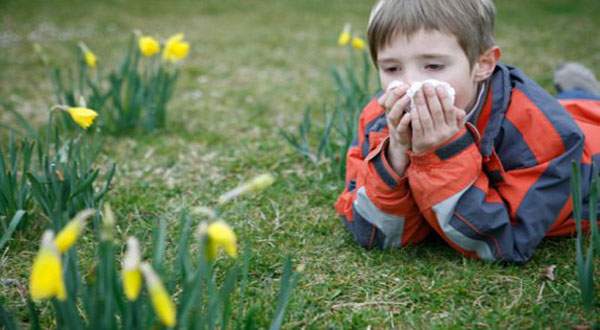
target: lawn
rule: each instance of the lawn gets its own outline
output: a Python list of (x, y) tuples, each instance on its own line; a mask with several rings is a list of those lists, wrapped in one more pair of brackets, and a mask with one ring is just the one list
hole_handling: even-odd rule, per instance
[[(31, 1), (4, 0), (0, 2), (0, 99), (10, 100), (24, 116), (38, 123), (46, 118), (48, 109), (54, 103), (47, 70), (34, 53), (32, 43), (40, 43), (52, 64), (67, 66), (72, 60), (74, 47), (81, 39), (98, 55), (100, 67), (114, 64), (120, 58), (133, 29), (164, 37), (183, 31), (192, 46), (170, 107), (168, 128), (156, 133), (107, 138), (99, 164), (118, 163), (113, 187), (107, 197), (118, 217), (118, 239), (134, 235), (147, 242), (159, 216), (169, 219), (168, 249), (175, 249), (178, 214), (182, 208), (208, 204), (243, 180), (267, 171), (276, 174), (276, 184), (260, 195), (244, 198), (224, 209), (223, 217), (234, 227), (242, 244), (253, 251), (250, 283), (252, 299), (267, 313), (272, 313), (284, 255), (305, 268), (287, 309), (284, 328), (563, 328), (570, 328), (584, 322), (575, 272), (575, 245), (573, 239), (544, 240), (532, 261), (524, 266), (502, 266), (464, 258), (435, 238), (417, 247), (391, 251), (366, 251), (356, 246), (333, 211), (333, 203), (343, 187), (335, 168), (326, 163), (315, 166), (294, 152), (279, 135), (279, 128), (290, 129), (299, 122), (306, 105), (318, 108), (335, 101), (335, 91), (330, 72), (332, 66), (344, 62), (347, 52), (336, 45), (338, 33), (346, 21), (358, 28), (364, 27), (372, 1), (319, 0)], [(552, 72), (556, 65), (565, 60), (579, 60), (600, 75), (600, 2), (596, 0), (498, 0), (497, 40), (503, 51), (503, 61), (518, 66), (552, 92)], [(0, 300), (20, 317), (27, 315), (24, 294), (31, 263), (47, 220), (40, 216), (24, 231), (17, 233), (5, 251), (0, 251)], [(540, 274), (549, 265), (556, 265), (556, 280), (544, 280)], [(0, 113), (1, 124), (10, 123), (10, 115)], [(83, 254), (93, 242), (83, 240)]]

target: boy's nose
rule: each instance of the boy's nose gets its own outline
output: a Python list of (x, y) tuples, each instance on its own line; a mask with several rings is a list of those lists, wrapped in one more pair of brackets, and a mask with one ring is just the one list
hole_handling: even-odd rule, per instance
[(409, 85), (412, 85), (413, 83), (422, 81), (426, 79), (425, 77), (421, 77), (423, 76), (417, 72), (413, 72), (409, 71), (410, 72), (405, 72), (404, 76), (402, 78), (403, 81)]

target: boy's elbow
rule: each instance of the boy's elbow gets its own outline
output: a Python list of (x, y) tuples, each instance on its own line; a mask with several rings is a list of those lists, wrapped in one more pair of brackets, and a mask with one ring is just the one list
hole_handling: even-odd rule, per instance
[(355, 214), (352, 220), (349, 220), (343, 217), (342, 216), (342, 220), (348, 230), (353, 236), (354, 240), (362, 247), (368, 250), (375, 248), (380, 249), (384, 248), (385, 235), (375, 226), (367, 221), (359, 215)]

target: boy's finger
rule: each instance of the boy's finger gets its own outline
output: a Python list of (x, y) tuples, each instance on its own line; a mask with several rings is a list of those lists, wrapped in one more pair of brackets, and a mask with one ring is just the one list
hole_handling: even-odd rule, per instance
[(410, 127), (411, 123), (411, 113), (409, 112), (403, 115), (396, 129), (397, 132), (400, 137), (400, 142), (407, 145), (410, 145), (410, 139), (411, 131)]
[(463, 110), (456, 108), (456, 110), (454, 111), (456, 114), (456, 122), (458, 126), (458, 127), (462, 127), (465, 123), (466, 112)]
[(404, 113), (398, 124), (397, 128), (399, 131), (406, 130), (410, 124), (411, 122), (411, 113), (409, 112), (405, 112), (407, 113)]
[(425, 96), (426, 101), (432, 120), (434, 127), (440, 127), (446, 124), (444, 113), (442, 107), (435, 89), (429, 84), (425, 84), (423, 87), (423, 92)]
[(404, 85), (400, 85), (389, 90), (385, 92), (381, 98), (379, 103), (386, 111), (390, 111), (391, 109), (398, 100), (405, 95), (408, 88), (408, 86)]
[(388, 120), (393, 127), (397, 126), (400, 120), (400, 119), (407, 108), (410, 102), (410, 98), (409, 97), (405, 95), (396, 102), (389, 111), (386, 115)]
[(437, 87), (436, 92), (442, 105), (444, 114), (445, 115), (446, 123), (451, 126), (454, 126), (456, 122), (456, 113), (454, 105), (453, 105), (449, 96), (445, 89), (441, 87)]
[(417, 110), (416, 110), (409, 112), (410, 116), (410, 124), (412, 128), (412, 134), (413, 138), (415, 137), (419, 138), (423, 136), (423, 129), (421, 125), (421, 123)]
[(422, 90), (419, 90), (415, 95), (414, 100), (415, 106), (420, 123), (420, 125), (423, 134), (427, 134), (429, 132), (433, 132), (434, 127), (425, 99), (424, 95)]
[(384, 103), (387, 96), (387, 92), (384, 92), (378, 99), (377, 101), (379, 105), (383, 106)]

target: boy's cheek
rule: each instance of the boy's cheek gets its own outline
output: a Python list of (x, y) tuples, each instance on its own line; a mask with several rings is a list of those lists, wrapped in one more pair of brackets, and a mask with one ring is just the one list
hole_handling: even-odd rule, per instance
[(389, 85), (394, 79), (393, 77), (388, 74), (387, 74), (381, 69), (378, 70), (380, 82), (383, 89), (385, 91), (387, 90)]

